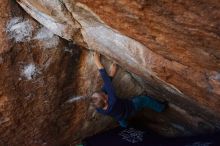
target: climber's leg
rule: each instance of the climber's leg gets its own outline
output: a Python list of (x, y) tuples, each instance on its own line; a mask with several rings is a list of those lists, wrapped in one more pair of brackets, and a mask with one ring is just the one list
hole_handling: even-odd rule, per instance
[(120, 126), (124, 128), (127, 128), (128, 125), (127, 120), (123, 119), (123, 120), (118, 121)]
[(134, 104), (136, 112), (137, 111), (138, 111), (142, 109), (142, 108), (146, 108), (146, 107), (151, 109), (157, 112), (161, 112), (165, 110), (166, 106), (166, 104), (164, 104), (161, 102), (157, 101), (157, 100), (152, 98), (148, 96), (136, 96), (138, 97), (134, 97), (132, 100)]

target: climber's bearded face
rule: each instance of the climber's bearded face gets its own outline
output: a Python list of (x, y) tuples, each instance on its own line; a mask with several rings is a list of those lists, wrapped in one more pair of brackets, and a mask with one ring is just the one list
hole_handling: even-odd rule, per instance
[(108, 96), (103, 92), (96, 92), (92, 94), (91, 99), (92, 105), (96, 108), (100, 108), (103, 109), (106, 105), (107, 107), (107, 100)]

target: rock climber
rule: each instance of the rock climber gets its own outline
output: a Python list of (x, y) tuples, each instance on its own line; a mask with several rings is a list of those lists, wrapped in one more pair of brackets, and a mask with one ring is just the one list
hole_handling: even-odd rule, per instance
[(96, 52), (94, 52), (94, 61), (97, 67), (104, 82), (104, 84), (101, 90), (99, 91), (94, 92), (91, 96), (91, 101), (94, 106), (99, 113), (110, 116), (114, 118), (119, 122), (120, 126), (124, 128), (128, 126), (127, 119), (143, 108), (149, 108), (157, 112), (161, 112), (165, 110), (167, 107), (167, 102), (161, 102), (156, 100), (151, 97), (147, 96), (139, 96), (135, 97), (131, 100), (118, 98), (115, 92), (114, 88), (112, 84), (112, 79), (116, 73), (117, 69), (117, 65), (115, 63), (111, 64), (110, 69), (109, 76), (107, 73), (104, 67), (101, 62), (100, 58), (100, 54)]

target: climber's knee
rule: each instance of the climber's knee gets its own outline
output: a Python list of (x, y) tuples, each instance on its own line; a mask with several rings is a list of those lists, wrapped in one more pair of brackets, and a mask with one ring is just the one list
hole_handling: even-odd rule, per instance
[(135, 110), (138, 111), (142, 109), (143, 108), (149, 108), (157, 112), (162, 112), (166, 109), (167, 105), (166, 105), (161, 102), (157, 100), (152, 98), (153, 97), (145, 96), (138, 96), (133, 98), (133, 102), (135, 107)]
[(128, 124), (126, 120), (124, 119), (119, 121), (118, 121), (120, 126), (124, 128), (127, 128)]
[(133, 97), (132, 101), (135, 109), (135, 111), (139, 111), (143, 108), (142, 99), (141, 100), (140, 96), (136, 96), (138, 97)]

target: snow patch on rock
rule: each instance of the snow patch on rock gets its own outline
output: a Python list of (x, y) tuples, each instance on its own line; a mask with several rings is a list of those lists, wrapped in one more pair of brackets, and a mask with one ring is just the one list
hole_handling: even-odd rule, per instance
[(7, 24), (6, 28), (6, 32), (7, 32), (10, 39), (14, 39), (16, 43), (17, 42), (25, 42), (31, 40), (32, 35), (33, 27), (29, 20), (24, 19), (20, 17), (15, 17), (11, 19)]
[(28, 80), (30, 80), (34, 78), (35, 76), (36, 78), (36, 76), (39, 72), (36, 66), (34, 65), (36, 64), (29, 64), (25, 66), (24, 67), (22, 71), (22, 75)]
[(43, 46), (45, 48), (50, 48), (57, 47), (57, 46), (59, 43), (59, 37), (57, 36), (55, 36), (53, 37), (47, 41), (44, 41)]
[(46, 41), (47, 40), (50, 38), (51, 38), (55, 35), (53, 33), (46, 28), (44, 27), (43, 27), (40, 29), (39, 30), (37, 34), (34, 38), (34, 39)]
[(7, 23), (6, 30), (10, 39), (14, 39), (16, 43), (17, 42), (25, 42), (35, 39), (33, 40), (37, 40), (41, 41), (41, 44), (43, 48), (51, 48), (56, 47), (59, 43), (59, 37), (53, 33), (48, 29), (45, 27), (43, 27), (40, 29), (39, 30), (34, 38), (32, 38), (33, 29), (34, 29), (30, 21), (22, 18), (20, 17), (14, 17)]
[[(69, 36), (69, 34), (64, 32), (67, 32), (72, 30), (67, 30), (67, 26), (64, 24), (59, 22), (52, 17), (47, 14), (40, 11), (34, 7), (35, 6), (30, 3), (22, 2), (18, 2), (22, 8), (26, 10), (26, 12), (30, 14), (31, 16), (37, 20), (43, 25), (49, 29), (56, 34), (68, 40), (71, 40), (72, 36)], [(57, 2), (56, 4), (60, 5), (60, 7), (58, 9), (63, 8), (61, 5), (60, 1), (57, 0), (52, 2), (52, 3)], [(50, 5), (51, 1), (47, 0), (46, 5), (47, 6), (52, 7), (48, 5)], [(42, 1), (43, 6), (45, 3), (45, 1)], [(49, 8), (49, 10), (49, 11), (53, 9)], [(57, 9), (57, 8), (59, 6), (54, 7)], [(46, 12), (48, 9), (48, 8), (45, 10)], [(65, 18), (64, 15), (63, 17)]]
[(216, 80), (220, 82), (220, 73), (216, 72), (215, 74), (210, 76), (209, 78), (212, 80)]
[(85, 98), (85, 96), (72, 96), (68, 101), (67, 99), (67, 103), (71, 103), (81, 100)]
[(42, 47), (46, 49), (49, 48), (57, 47), (57, 46), (59, 43), (59, 37), (53, 33), (48, 29), (46, 27), (42, 27), (37, 33), (35, 37), (33, 38), (36, 40), (37, 40), (41, 41), (42, 45)]

